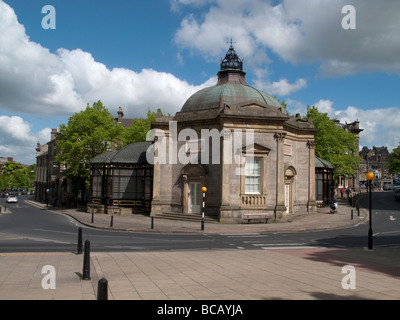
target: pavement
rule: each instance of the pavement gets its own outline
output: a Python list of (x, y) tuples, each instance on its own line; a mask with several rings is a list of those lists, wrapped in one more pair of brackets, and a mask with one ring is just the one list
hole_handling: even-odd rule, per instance
[[(308, 247), (295, 248), (275, 248), (263, 250), (191, 250), (148, 252), (90, 252), (90, 279), (82, 280), (84, 255), (73, 253), (0, 253), (0, 300), (96, 300), (98, 296), (99, 280), (106, 279), (108, 300), (155, 300), (149, 312), (154, 315), (158, 312), (180, 312), (182, 309), (168, 309), (168, 303), (178, 300), (201, 301), (228, 300), (238, 300), (236, 307), (244, 300), (339, 300), (344, 299), (365, 300), (400, 300), (400, 249), (391, 247), (374, 247), (373, 251), (364, 248), (335, 249)], [(41, 204), (35, 204), (56, 213), (70, 216), (84, 224), (98, 228), (144, 232), (170, 233), (175, 232), (237, 234), (255, 232), (269, 232), (298, 231), (343, 228), (369, 221), (366, 209), (360, 209), (360, 214), (345, 202), (339, 202), (338, 214), (328, 214), (329, 208), (320, 208), (317, 213), (296, 215), (284, 223), (260, 223), (229, 225), (217, 223), (205, 223), (205, 230), (201, 231), (199, 223), (195, 222), (155, 219), (151, 229), (151, 217), (136, 215), (122, 216), (114, 215), (111, 228), (111, 215), (101, 214), (91, 214), (69, 209), (46, 208)]]

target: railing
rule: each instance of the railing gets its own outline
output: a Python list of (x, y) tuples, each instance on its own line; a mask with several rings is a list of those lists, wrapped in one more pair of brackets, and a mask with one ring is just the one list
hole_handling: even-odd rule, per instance
[(266, 204), (266, 196), (264, 195), (242, 195), (241, 198), (241, 204), (245, 206), (265, 206)]

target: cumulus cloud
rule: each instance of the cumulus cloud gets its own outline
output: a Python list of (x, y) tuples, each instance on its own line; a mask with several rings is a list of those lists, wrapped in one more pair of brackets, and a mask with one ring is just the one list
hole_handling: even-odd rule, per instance
[[(273, 52), (285, 61), (293, 64), (304, 63), (317, 63), (320, 67), (320, 74), (326, 76), (341, 76), (360, 72), (379, 71), (400, 74), (400, 61), (398, 57), (400, 50), (400, 22), (398, 15), (400, 4), (399, 0), (387, 0), (379, 2), (372, 0), (354, 0), (351, 4), (356, 8), (356, 29), (342, 29), (342, 20), (345, 16), (342, 12), (342, 7), (348, 4), (348, 0), (326, 1), (304, 0), (285, 0), (277, 4), (271, 1), (252, 0), (240, 1), (215, 0), (206, 15), (198, 17), (189, 15), (183, 19), (180, 27), (175, 36), (176, 43), (182, 47), (216, 58), (221, 56), (226, 46), (224, 41), (234, 35), (237, 49), (247, 61), (256, 61), (261, 51), (267, 58), (269, 52)], [(177, 1), (182, 5), (190, 5), (191, 1)], [(254, 68), (265, 68), (261, 63)]]
[(165, 112), (174, 113), (180, 109), (185, 101), (190, 95), (204, 87), (204, 85), (195, 86), (179, 79), (172, 74), (160, 72), (150, 69), (144, 69), (138, 72), (122, 68), (109, 69), (102, 63), (96, 61), (91, 54), (80, 49), (72, 50), (60, 49), (53, 53), (39, 44), (30, 41), (23, 26), (19, 23), (14, 10), (9, 6), (0, 0), (0, 109), (9, 110), (26, 114), (57, 115), (71, 115), (85, 108), (87, 103), (91, 103), (100, 99), (109, 108), (110, 112), (115, 113), (119, 106), (123, 106), (125, 112), (132, 117), (145, 115), (149, 106), (153, 109), (160, 108)]
[(287, 79), (283, 78), (276, 82), (268, 83), (264, 85), (260, 84), (260, 88), (273, 95), (286, 96), (287, 96), (293, 93), (306, 87), (307, 87), (307, 82), (306, 80), (301, 78), (297, 79), (295, 83), (291, 84)]
[(32, 132), (30, 124), (18, 116), (0, 116), (0, 155), (4, 157), (13, 157), (15, 160), (24, 164), (30, 164), (34, 163), (34, 148), (38, 142), (45, 143), (50, 140), (50, 129), (46, 128), (37, 133)]
[(31, 41), (26, 33), (24, 26), (20, 24), (14, 11), (8, 4), (0, 0), (0, 110), (9, 113), (23, 115), (11, 117), (7, 115), (0, 116), (0, 139), (1, 151), (4, 156), (13, 156), (21, 162), (33, 163), (35, 155), (34, 149), (38, 141), (45, 143), (50, 140), (50, 129), (46, 128), (38, 132), (32, 132), (30, 125), (24, 117), (36, 116), (45, 117), (49, 116), (60, 117), (67, 117), (84, 109), (87, 103), (92, 103), (100, 99), (107, 107), (112, 114), (116, 114), (119, 106), (123, 107), (125, 113), (131, 117), (138, 117), (146, 115), (148, 108), (152, 109), (161, 108), (163, 112), (173, 114), (179, 110), (189, 96), (204, 87), (209, 85), (209, 81), (204, 84), (196, 86), (181, 80), (169, 73), (160, 72), (150, 69), (144, 69), (138, 72), (122, 68), (109, 69), (102, 63), (96, 61), (91, 54), (80, 49), (70, 50), (60, 48), (54, 54), (39, 44)]

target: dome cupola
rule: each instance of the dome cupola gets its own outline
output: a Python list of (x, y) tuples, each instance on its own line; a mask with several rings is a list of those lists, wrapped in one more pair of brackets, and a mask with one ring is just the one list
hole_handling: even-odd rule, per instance
[(220, 69), (218, 73), (218, 81), (216, 85), (201, 90), (192, 95), (185, 103), (180, 112), (192, 112), (215, 109), (222, 109), (227, 105), (236, 105), (245, 104), (250, 101), (264, 106), (268, 105), (283, 111), (282, 105), (272, 96), (248, 85), (245, 80), (246, 73), (243, 70), (243, 62), (236, 53), (231, 40), (231, 44), (225, 56), (221, 61), (220, 65)]

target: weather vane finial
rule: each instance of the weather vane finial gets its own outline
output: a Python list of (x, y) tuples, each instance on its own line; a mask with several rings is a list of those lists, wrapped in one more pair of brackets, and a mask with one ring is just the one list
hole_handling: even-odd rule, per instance
[(237, 43), (233, 41), (233, 40), (231, 36), (230, 41), (226, 42), (229, 44), (230, 42), (230, 46), (233, 47), (233, 43)]

